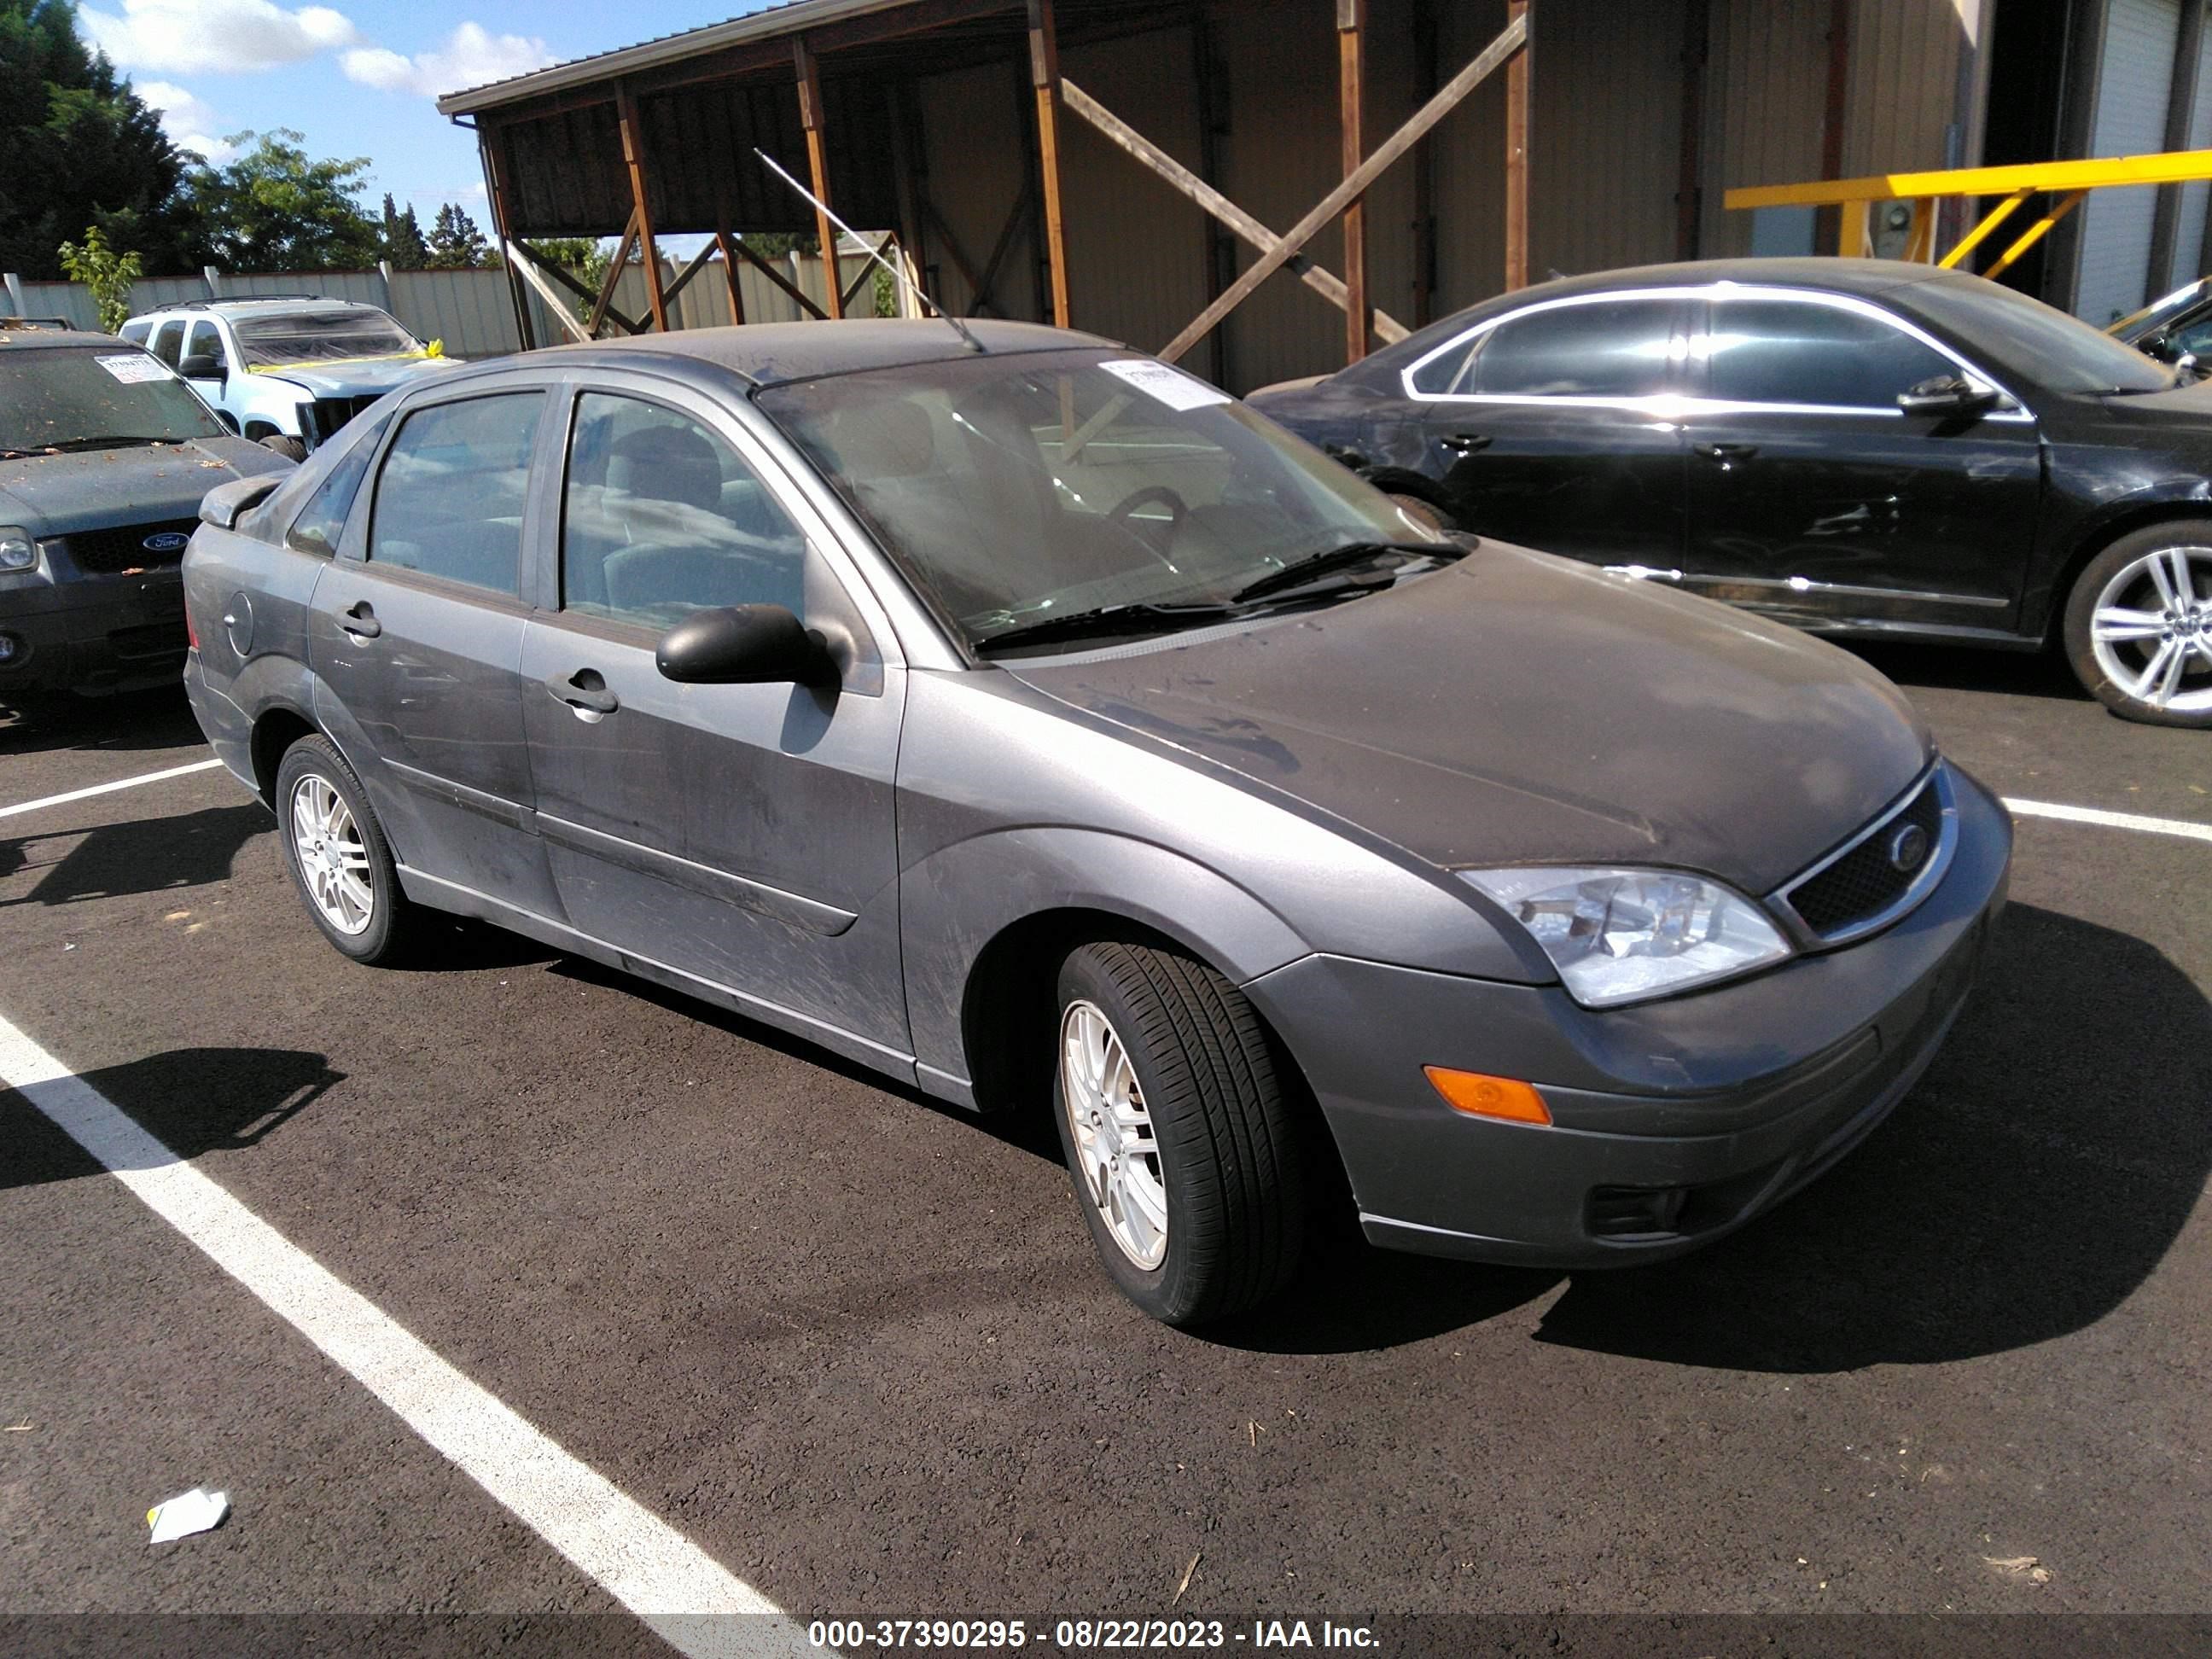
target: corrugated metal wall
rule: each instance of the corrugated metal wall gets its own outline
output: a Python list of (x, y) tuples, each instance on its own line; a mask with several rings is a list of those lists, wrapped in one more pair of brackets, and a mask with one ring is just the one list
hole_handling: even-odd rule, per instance
[[(1012, 209), (1023, 198), (1028, 177), (1029, 139), (1021, 105), (1030, 96), (1026, 70), (1010, 59), (981, 64), (961, 73), (921, 82), (917, 88), (929, 201), (977, 276), (983, 276)], [(1026, 225), (1014, 240), (993, 280), (993, 314), (1035, 319), (1038, 297), (1034, 270), (1036, 238)], [(964, 314), (973, 307), (975, 294), (934, 225), (923, 239), (935, 296), (953, 311)]]
[[(1966, 133), (1956, 103), (1962, 51), (1966, 50), (1971, 16), (1960, 9), (1978, 9), (1975, 0), (1855, 0), (1851, 17), (1842, 173), (1846, 177), (1967, 165)], [(1821, 62), (1821, 97), (1825, 96), (1825, 61)], [(1821, 107), (1816, 100), (1813, 112), (1817, 123)]]
[[(2094, 155), (2115, 157), (2161, 150), (2180, 19), (2180, 0), (2111, 0), (2100, 58), (2091, 149)], [(2157, 191), (2149, 186), (2094, 191), (2082, 207), (2074, 311), (2098, 326), (2139, 307), (2150, 295), (2149, 251)]]
[[(2167, 271), (2153, 274), (2152, 288), (2160, 293), (2195, 280), (2202, 271), (2209, 198), (2212, 198), (2212, 183), (2201, 181), (2181, 186), (2172, 259)], [(2212, 146), (2212, 28), (2201, 35), (2194, 96), (2185, 143), (2191, 149)]]
[(1711, 115), (1702, 170), (1705, 177), (1701, 249), (1708, 257), (1741, 257), (1753, 252), (1753, 216), (1724, 210), (1723, 195), (1729, 188), (1808, 180), (1820, 177), (1827, 70), (1828, 0), (1712, 0), (1708, 109)]

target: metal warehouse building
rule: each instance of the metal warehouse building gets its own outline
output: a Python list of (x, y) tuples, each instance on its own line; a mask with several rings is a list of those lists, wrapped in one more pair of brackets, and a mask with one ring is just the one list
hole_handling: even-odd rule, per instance
[[(445, 97), (439, 107), (478, 130), (497, 229), (517, 244), (557, 234), (716, 237), (672, 283), (650, 260), (651, 313), (671, 316), (665, 291), (744, 256), (742, 233), (817, 231), (815, 210), (753, 155), (756, 146), (821, 193), (856, 228), (896, 231), (933, 294), (955, 311), (1054, 319), (1157, 349), (1187, 331), (1262, 256), (1443, 90), (1447, 107), (1302, 246), (1318, 273), (1294, 258), (1192, 343), (1184, 361), (1232, 390), (1332, 368), (1370, 341), (1544, 275), (1692, 256), (1809, 250), (1825, 232), (1811, 210), (1725, 212), (1727, 187), (2172, 145), (2212, 116), (2212, 76), (2197, 79), (2203, 0), (798, 0), (795, 3)], [(2131, 303), (2199, 258), (2204, 185), (2106, 192), (2022, 274), (2063, 304)], [(1374, 312), (1365, 330), (1347, 329), (1347, 287)]]

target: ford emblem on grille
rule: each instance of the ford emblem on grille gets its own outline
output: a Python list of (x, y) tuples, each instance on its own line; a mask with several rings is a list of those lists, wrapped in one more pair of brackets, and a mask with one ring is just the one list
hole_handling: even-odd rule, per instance
[(1908, 823), (1899, 827), (1890, 837), (1887, 849), (1890, 865), (1899, 872), (1909, 875), (1919, 869), (1927, 858), (1929, 848), (1929, 840), (1927, 831), (1917, 824)]
[(150, 535), (143, 539), (142, 545), (148, 551), (161, 554), (177, 552), (187, 545), (189, 537), (184, 533), (173, 531), (165, 531)]

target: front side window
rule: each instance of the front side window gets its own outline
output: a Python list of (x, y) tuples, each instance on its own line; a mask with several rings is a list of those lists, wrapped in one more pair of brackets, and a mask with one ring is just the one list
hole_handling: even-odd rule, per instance
[(213, 322), (202, 321), (193, 324), (182, 355), (185, 360), (204, 356), (212, 360), (213, 366), (219, 372), (226, 367), (226, 354), (218, 328)]
[(343, 310), (237, 317), (232, 320), (241, 353), (248, 365), (262, 367), (368, 357), (410, 356), (422, 351), (422, 343), (385, 313), (367, 307)]
[(162, 323), (155, 332), (150, 349), (155, 356), (173, 368), (179, 361), (185, 325), (180, 319)]
[(1746, 298), (1714, 301), (1706, 343), (1710, 396), (1722, 401), (1896, 410), (1898, 396), (1924, 380), (1959, 374), (1958, 365), (1934, 348), (1887, 322), (1853, 309), (1785, 299)]
[(137, 347), (116, 340), (111, 348), (12, 349), (0, 353), (0, 452), (34, 453), (46, 450), (127, 447), (220, 435), (224, 429), (194, 394), (160, 363)]
[(1342, 547), (1414, 540), (1421, 535), (1379, 492), (1313, 448), (1203, 382), (1148, 360), (1091, 352), (1049, 352), (1006, 358), (972, 358), (836, 376), (774, 388), (757, 399), (869, 525), (894, 558), (975, 647), (1029, 623), (1098, 606), (1218, 604), (1286, 564)]
[(1554, 306), (1511, 319), (1483, 335), (1455, 376), (1455, 393), (1522, 398), (1641, 398), (1675, 390), (1676, 363), (1680, 355), (1682, 305), (1661, 299), (1622, 299)]
[(749, 604), (776, 604), (803, 616), (805, 539), (751, 466), (724, 440), (690, 416), (641, 398), (587, 392), (578, 398), (564, 485), (562, 544), (562, 607), (569, 611), (665, 629), (696, 609)]
[(389, 449), (377, 482), (370, 526), (368, 558), (377, 562), (510, 596), (517, 594), (523, 521), (533, 446), (545, 398), (533, 392), (486, 396), (422, 408), (408, 415)]

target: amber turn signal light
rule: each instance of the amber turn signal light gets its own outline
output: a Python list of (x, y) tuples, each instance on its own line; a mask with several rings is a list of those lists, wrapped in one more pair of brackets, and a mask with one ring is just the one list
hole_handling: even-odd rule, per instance
[(1524, 1081), (1431, 1066), (1424, 1067), (1426, 1077), (1440, 1096), (1456, 1110), (1474, 1115), (1544, 1125), (1553, 1122), (1547, 1107), (1534, 1088)]

